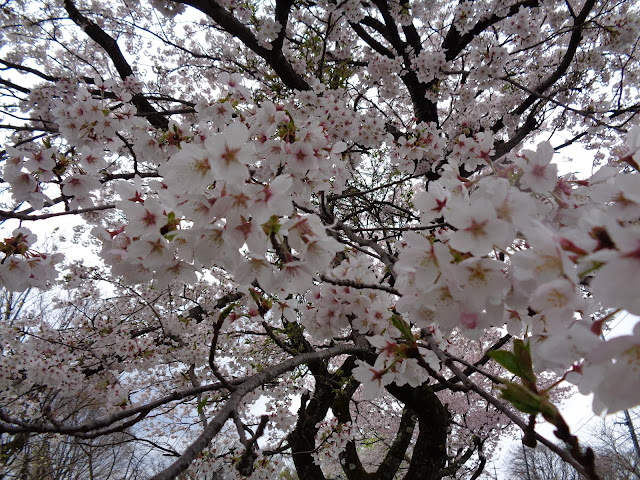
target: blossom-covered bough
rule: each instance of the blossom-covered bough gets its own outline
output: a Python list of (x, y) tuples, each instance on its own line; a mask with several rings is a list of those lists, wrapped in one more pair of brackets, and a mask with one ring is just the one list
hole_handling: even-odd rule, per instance
[[(154, 479), (209, 476), (275, 478), (283, 468), (294, 468), (299, 478), (317, 480), (340, 470), (350, 480), (478, 478), (500, 432), (509, 424), (521, 428), (525, 445), (546, 444), (588, 478), (597, 479), (597, 459), (577, 441), (555, 406), (569, 381), (594, 397), (594, 412), (617, 411), (640, 402), (640, 331), (605, 342), (600, 336), (619, 311), (640, 314), (640, 179), (639, 12), (634, 2), (605, 0), (357, 1), (57, 1), (9, 0), (0, 5), (0, 74), (4, 235), (0, 277), (6, 292), (43, 289), (55, 312), (6, 305), (0, 331), (0, 431), (3, 439), (16, 435), (54, 433), (88, 439), (119, 432), (170, 459)], [(34, 242), (72, 215), (83, 220), (81, 228), (101, 260), (72, 261)], [(594, 150), (596, 167), (592, 176), (558, 175), (558, 151), (577, 145)], [(563, 448), (535, 432), (537, 418), (552, 423)], [(84, 423), (72, 421), (82, 409), (101, 412)]]

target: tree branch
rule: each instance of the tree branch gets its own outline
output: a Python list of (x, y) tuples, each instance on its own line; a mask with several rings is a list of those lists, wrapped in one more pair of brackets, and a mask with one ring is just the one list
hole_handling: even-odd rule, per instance
[[(258, 41), (249, 28), (236, 19), (234, 15), (221, 6), (214, 0), (176, 0), (177, 2), (192, 6), (208, 16), (230, 35), (238, 39), (248, 48), (265, 60), (287, 87), (303, 91), (310, 90), (310, 85), (292, 67), (283, 54), (281, 48), (276, 48), (281, 41), (278, 36), (272, 44), (273, 49), (269, 50), (259, 45)], [(291, 0), (285, 0), (275, 12), (283, 21), (287, 18)], [(281, 33), (286, 29), (286, 22), (282, 27)]]
[[(559, 81), (569, 68), (577, 52), (579, 46), (582, 40), (582, 31), (586, 25), (586, 18), (593, 8), (595, 4), (596, 0), (586, 0), (580, 13), (575, 19), (569, 42), (566, 50), (560, 62), (555, 70), (533, 90), (531, 94), (517, 107), (509, 114), (517, 116), (521, 115), (535, 103), (544, 92)], [(517, 134), (515, 138), (511, 139), (504, 144), (504, 150), (513, 148), (525, 136), (532, 130), (526, 131), (521, 127), (522, 131)], [(500, 118), (490, 129), (495, 133), (504, 128), (504, 122)], [(535, 126), (538, 122), (527, 122)], [(497, 146), (495, 151), (498, 152)]]
[[(527, 423), (517, 415), (505, 404), (473, 382), (463, 371), (456, 367), (454, 363), (439, 347), (437, 343), (429, 333), (426, 340), (430, 348), (453, 374), (457, 376), (464, 385), (475, 392), (505, 415), (525, 433), (530, 429)], [(566, 462), (571, 464), (578, 472), (593, 480), (599, 480), (598, 476), (590, 475), (586, 467), (576, 460), (570, 453), (559, 446), (543, 437), (536, 432), (532, 432), (537, 440), (552, 450)]]
[(449, 62), (456, 58), (460, 52), (476, 38), (481, 33), (493, 25), (516, 14), (522, 7), (534, 8), (539, 6), (539, 0), (525, 0), (513, 4), (509, 9), (506, 15), (499, 15), (495, 14), (487, 18), (481, 20), (469, 31), (462, 36), (456, 27), (455, 19), (452, 24), (442, 44), (441, 48), (445, 53), (445, 59)]
[(115, 208), (115, 204), (108, 204), (104, 205), (60, 212), (51, 213), (34, 215), (18, 212), (0, 211), (0, 219), (18, 219), (22, 221), (33, 221), (57, 217), (59, 216), (72, 215), (95, 212)]
[(151, 480), (170, 480), (186, 470), (193, 460), (208, 446), (211, 441), (220, 431), (233, 412), (239, 405), (245, 395), (264, 384), (288, 371), (292, 370), (300, 365), (315, 362), (344, 354), (351, 354), (365, 351), (364, 347), (359, 347), (352, 345), (339, 345), (326, 350), (302, 354), (271, 367), (266, 368), (259, 373), (251, 377), (238, 386), (215, 417), (209, 423), (205, 429), (173, 464), (151, 478)]
[[(81, 14), (74, 4), (72, 0), (64, 0), (64, 6), (72, 21), (82, 28), (89, 37), (101, 46), (113, 62), (120, 76), (123, 80), (130, 76), (134, 75), (133, 70), (125, 58), (117, 44), (116, 40), (108, 34), (96, 24)], [(150, 103), (142, 94), (137, 94), (132, 97), (132, 102), (136, 107), (140, 113), (147, 114), (148, 121), (155, 127), (161, 129), (167, 129), (169, 122), (163, 115), (158, 114), (154, 107)]]

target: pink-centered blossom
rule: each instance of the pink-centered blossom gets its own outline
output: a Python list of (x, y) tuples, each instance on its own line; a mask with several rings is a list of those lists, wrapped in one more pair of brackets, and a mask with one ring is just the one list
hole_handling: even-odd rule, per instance
[(78, 174), (73, 174), (65, 179), (63, 182), (63, 193), (68, 196), (72, 196), (80, 198), (86, 197), (91, 191), (96, 190), (102, 185), (99, 180), (93, 176)]
[(210, 166), (216, 178), (232, 183), (242, 182), (249, 177), (248, 165), (255, 162), (253, 155), (254, 149), (252, 144), (248, 142), (249, 132), (246, 126), (238, 121), (228, 126), (223, 133), (210, 136), (205, 141), (205, 147), (210, 157), (211, 164)]
[(376, 398), (380, 394), (383, 387), (391, 383), (395, 377), (394, 373), (390, 371), (385, 371), (383, 361), (379, 355), (373, 367), (360, 360), (356, 360), (357, 367), (352, 370), (353, 377), (363, 385), (363, 392), (362, 394), (364, 399), (371, 399)]
[(503, 220), (499, 219), (493, 206), (487, 199), (472, 199), (467, 205), (459, 204), (449, 209), (446, 219), (451, 225), (457, 229), (451, 236), (450, 247), (463, 252), (469, 252), (476, 256), (481, 256), (490, 252), (494, 246), (505, 246), (512, 240), (509, 238), (510, 230), (507, 223)]
[(178, 152), (172, 156), (168, 163), (160, 167), (160, 172), (165, 179), (166, 184), (183, 192), (188, 193), (200, 193), (208, 188), (217, 179), (214, 169), (215, 156), (201, 145), (190, 144), (183, 144)]
[(579, 380), (579, 386), (581, 393), (585, 394), (593, 392), (594, 396), (593, 405), (594, 412), (598, 414), (604, 410), (611, 413), (636, 405), (638, 400), (638, 391), (640, 391), (640, 322), (634, 326), (633, 334), (616, 337), (605, 342), (601, 342), (586, 354), (585, 362), (582, 367), (583, 379)]
[(164, 211), (164, 208), (156, 198), (147, 198), (143, 204), (134, 202), (121, 202), (121, 207), (129, 222), (124, 229), (130, 237), (135, 237), (154, 232), (159, 234), (162, 228), (167, 224), (167, 216)]
[(516, 159), (517, 164), (522, 168), (523, 172), (521, 179), (521, 184), (525, 187), (536, 193), (547, 193), (552, 192), (557, 181), (557, 165), (551, 163), (554, 152), (553, 148), (549, 142), (545, 141), (540, 143), (536, 151), (526, 150), (523, 151), (523, 157)]
[(638, 272), (640, 272), (640, 228), (634, 225), (630, 225), (622, 228), (613, 224), (607, 230), (608, 234), (616, 247), (615, 250), (604, 250), (598, 254), (594, 255), (593, 259), (604, 262), (603, 266), (598, 270), (591, 284), (591, 289), (595, 297), (605, 305), (613, 307), (621, 307), (636, 315), (640, 315), (640, 295), (638, 295)]
[(295, 141), (289, 148), (287, 158), (287, 162), (292, 171), (299, 175), (304, 176), (308, 172), (317, 168), (318, 163), (313, 146), (309, 142)]
[(421, 221), (423, 224), (427, 224), (433, 220), (444, 215), (444, 211), (447, 206), (447, 202), (450, 195), (440, 182), (436, 181), (432, 182), (429, 182), (427, 191), (419, 192), (414, 199), (414, 206), (421, 211)]

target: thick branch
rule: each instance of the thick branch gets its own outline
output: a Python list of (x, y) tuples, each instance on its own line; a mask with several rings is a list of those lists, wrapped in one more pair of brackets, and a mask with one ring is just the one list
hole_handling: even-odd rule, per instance
[(0, 219), (18, 219), (22, 221), (32, 221), (45, 219), (67, 215), (72, 215), (95, 212), (115, 208), (115, 204), (104, 205), (73, 210), (45, 214), (31, 215), (19, 212), (0, 211)]
[(339, 345), (323, 351), (303, 354), (285, 361), (277, 365), (265, 369), (250, 378), (240, 385), (230, 396), (226, 403), (198, 437), (173, 464), (150, 479), (153, 480), (167, 480), (172, 479), (186, 470), (196, 457), (208, 446), (211, 441), (220, 431), (242, 400), (244, 396), (262, 385), (295, 368), (300, 365), (328, 359), (339, 355), (363, 352), (364, 348), (351, 345)]
[(331, 278), (325, 275), (320, 275), (320, 278), (323, 282), (339, 286), (346, 286), (358, 289), (368, 289), (381, 290), (390, 293), (394, 295), (400, 296), (400, 293), (394, 288), (379, 284), (364, 284), (360, 282), (344, 279)]
[[(515, 109), (511, 113), (511, 115), (519, 116), (525, 112), (552, 86), (557, 83), (568, 70), (577, 52), (579, 46), (582, 40), (582, 31), (586, 26), (585, 22), (588, 16), (595, 4), (596, 0), (587, 0), (579, 14), (575, 19), (574, 24), (566, 51), (557, 67), (549, 76), (533, 89), (532, 93)], [(537, 122), (528, 120), (527, 124), (517, 132), (516, 137), (506, 142), (502, 150), (510, 149), (514, 146), (533, 129), (529, 130), (530, 125), (537, 125)], [(504, 122), (500, 118), (490, 129), (495, 133), (504, 128)], [(496, 148), (496, 153), (498, 152), (498, 148)]]
[[(82, 28), (89, 37), (101, 46), (113, 62), (115, 67), (123, 80), (133, 75), (133, 70), (125, 58), (117, 44), (116, 40), (108, 34), (96, 24), (81, 14), (74, 4), (72, 0), (64, 0), (64, 6), (72, 21)], [(167, 129), (169, 123), (167, 119), (162, 115), (157, 114), (156, 110), (142, 94), (137, 94), (132, 98), (132, 102), (136, 107), (140, 113), (147, 114), (149, 122), (155, 127), (161, 129)]]
[[(174, 392), (151, 402), (118, 412), (112, 415), (102, 417), (86, 423), (79, 425), (67, 427), (60, 425), (46, 425), (31, 423), (10, 417), (0, 410), (0, 420), (5, 423), (0, 423), (0, 432), (5, 433), (17, 434), (22, 433), (57, 433), (82, 437), (84, 433), (92, 432), (107, 428), (121, 421), (133, 416), (142, 414), (146, 415), (153, 410), (169, 403), (210, 391), (219, 390), (225, 388), (221, 383), (215, 383), (186, 389)], [(241, 383), (248, 380), (244, 378), (233, 381), (233, 383)]]
[[(259, 45), (258, 41), (249, 28), (244, 25), (230, 12), (213, 0), (176, 0), (180, 3), (192, 6), (209, 17), (228, 33), (239, 40), (248, 48), (265, 60), (287, 87), (303, 91), (311, 89), (308, 84), (292, 67), (283, 54), (281, 48), (276, 48), (282, 40), (278, 38), (271, 44), (273, 49), (269, 50)], [(288, 18), (289, 4), (290, 0), (286, 0), (279, 8), (276, 13), (279, 22)], [(286, 29), (286, 24), (282, 24), (282, 29)]]
[[(404, 406), (397, 434), (391, 446), (387, 452), (383, 461), (376, 472), (380, 480), (393, 480), (404, 458), (411, 441), (417, 420), (415, 412), (406, 406)], [(416, 452), (419, 456), (422, 453)]]
[(11, 62), (5, 59), (0, 59), (0, 63), (10, 68), (28, 73), (33, 74), (45, 80), (54, 82), (59, 80), (59, 78), (54, 76), (48, 75), (33, 68)]
[(290, 12), (294, 2), (293, 0), (277, 0), (275, 8), (275, 20), (280, 24), (281, 28), (275, 40), (271, 41), (272, 48), (277, 51), (282, 51), (282, 49), (286, 33), (286, 29)]
[(5, 86), (13, 90), (16, 90), (22, 92), (20, 93), (28, 94), (32, 91), (28, 88), (20, 86), (10, 81), (0, 78), (0, 84)]
[[(401, 78), (407, 89), (411, 98), (415, 115), (418, 120), (426, 123), (433, 122), (438, 124), (438, 116), (436, 104), (427, 99), (426, 93), (432, 84), (426, 84), (419, 81), (415, 72), (409, 69), (402, 74)], [(402, 57), (406, 67), (411, 64), (407, 45), (401, 38), (395, 21), (389, 10), (386, 0), (373, 0), (384, 21), (384, 26), (371, 17), (362, 22), (379, 32), (384, 38), (390, 42), (398, 56)], [(393, 58), (397, 56), (368, 34), (361, 25), (351, 24), (352, 28), (364, 41), (381, 54)], [(414, 43), (418, 41), (415, 37), (417, 33), (408, 28), (410, 39)]]
[(414, 448), (415, 453), (412, 457), (404, 480), (440, 480), (438, 473), (444, 468), (448, 457), (446, 448), (450, 415), (447, 409), (429, 386), (424, 384), (416, 388), (406, 385), (399, 387), (394, 384), (390, 384), (385, 388), (408, 408), (414, 411), (417, 417), (419, 430)]
[(468, 45), (481, 33), (500, 21), (515, 15), (522, 7), (534, 8), (539, 6), (539, 0), (526, 0), (513, 4), (509, 9), (506, 15), (499, 15), (495, 14), (478, 22), (472, 29), (463, 35), (457, 29), (455, 19), (442, 44), (442, 49), (445, 53), (446, 60), (450, 62)]
[(329, 374), (325, 365), (315, 365), (311, 367), (315, 382), (315, 390), (311, 399), (308, 394), (303, 395), (294, 430), (288, 435), (288, 441), (291, 447), (292, 456), (298, 476), (307, 480), (324, 480), (325, 478), (320, 467), (316, 464), (312, 453), (316, 450), (315, 441), (318, 430), (317, 424), (324, 419), (329, 409), (334, 406), (343, 386), (344, 378), (348, 378), (355, 365), (355, 358), (350, 356), (334, 374)]
[(359, 37), (372, 48), (376, 51), (382, 55), (392, 59), (395, 58), (394, 54), (387, 48), (368, 34), (364, 28), (359, 24), (350, 22), (350, 25)]
[[(343, 466), (343, 470), (348, 480), (372, 480), (372, 476), (366, 472), (360, 460), (355, 441), (352, 439), (345, 444), (345, 448), (340, 454), (341, 463)], [(351, 378), (346, 386), (342, 387), (335, 399), (332, 406), (332, 410), (341, 424), (345, 424), (352, 421), (350, 410), (350, 400), (360, 384), (355, 379)]]

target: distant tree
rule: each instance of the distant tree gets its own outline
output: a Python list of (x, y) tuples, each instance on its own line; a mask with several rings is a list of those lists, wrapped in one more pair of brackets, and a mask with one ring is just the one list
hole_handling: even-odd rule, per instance
[(506, 477), (515, 480), (584, 480), (571, 466), (564, 462), (553, 452), (544, 446), (540, 445), (535, 448), (528, 448), (521, 444), (512, 446), (509, 452), (508, 468)]
[(0, 461), (2, 465), (0, 472), (0, 479), (63, 480), (91, 479), (96, 480), (146, 478), (149, 474), (142, 450), (135, 452), (131, 436), (121, 433), (92, 439), (80, 439), (52, 434), (34, 434), (0, 435)]
[[(606, 418), (588, 432), (591, 437), (587, 441), (595, 453), (597, 459), (598, 473), (602, 480), (640, 480), (640, 462), (633, 443), (625, 414), (620, 413), (614, 416)], [(523, 445), (515, 445), (510, 448), (507, 461), (509, 478), (516, 480), (584, 480), (584, 476), (579, 474), (574, 468), (559, 459), (557, 455), (543, 445), (539, 445), (535, 448), (528, 448)], [(632, 418), (638, 418), (638, 409), (629, 413)]]
[[(149, 449), (135, 443), (136, 438), (127, 428), (107, 435), (66, 436), (54, 433), (14, 433), (0, 432), (0, 479), (43, 480), (85, 480), (132, 479), (143, 478), (150, 473), (150, 463), (146, 455)], [(69, 310), (50, 310), (50, 302), (35, 290), (26, 290), (19, 295), (2, 289), (0, 293), (0, 310), (3, 323), (19, 328), (19, 316), (28, 310), (28, 316), (36, 316), (41, 321), (64, 329), (69, 320)], [(102, 406), (99, 398), (79, 394), (73, 397), (65, 397), (62, 391), (49, 391), (38, 406), (43, 412), (55, 412), (67, 421), (85, 423), (96, 419)], [(22, 415), (26, 417), (34, 406), (28, 399), (36, 392), (30, 392), (22, 400), (23, 410)], [(10, 346), (4, 344), (3, 355), (10, 355)]]
[(588, 432), (591, 437), (588, 443), (592, 445), (598, 457), (599, 470), (604, 478), (609, 478), (617, 480), (640, 480), (640, 456), (634, 443), (633, 434), (637, 438), (640, 415), (640, 409), (635, 409), (625, 412), (620, 412), (614, 416), (607, 417), (604, 422), (599, 423)]

